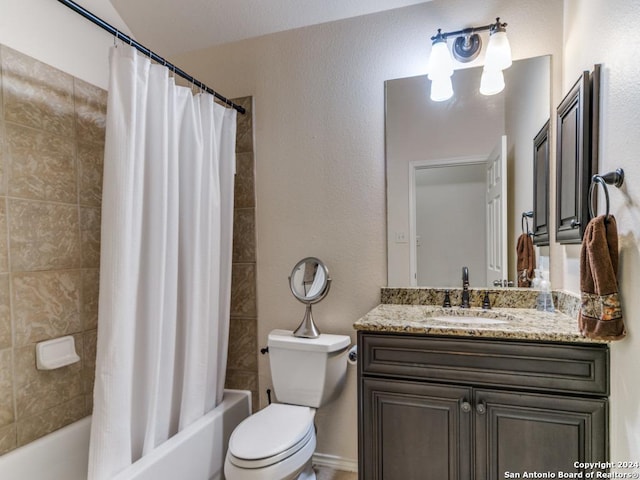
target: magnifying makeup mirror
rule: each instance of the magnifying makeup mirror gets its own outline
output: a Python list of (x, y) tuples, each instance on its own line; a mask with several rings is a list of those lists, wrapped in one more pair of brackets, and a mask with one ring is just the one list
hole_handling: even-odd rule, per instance
[(295, 265), (289, 278), (289, 283), (291, 291), (295, 298), (306, 305), (306, 310), (302, 321), (293, 334), (295, 337), (312, 338), (316, 338), (321, 334), (313, 320), (311, 305), (320, 301), (326, 296), (330, 288), (331, 281), (327, 267), (322, 261), (314, 257), (308, 257), (301, 260)]

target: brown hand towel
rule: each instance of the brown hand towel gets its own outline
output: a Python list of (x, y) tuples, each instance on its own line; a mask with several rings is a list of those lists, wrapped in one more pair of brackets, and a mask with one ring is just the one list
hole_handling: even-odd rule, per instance
[(535, 253), (532, 240), (530, 235), (524, 233), (520, 235), (517, 241), (517, 265), (518, 287), (530, 287), (536, 262), (535, 257)]
[(590, 338), (608, 340), (615, 340), (623, 338), (626, 333), (618, 293), (617, 273), (618, 265), (618, 238), (615, 217), (602, 215), (591, 220), (585, 230), (581, 250), (580, 261), (581, 307), (578, 317), (580, 330), (583, 335)]

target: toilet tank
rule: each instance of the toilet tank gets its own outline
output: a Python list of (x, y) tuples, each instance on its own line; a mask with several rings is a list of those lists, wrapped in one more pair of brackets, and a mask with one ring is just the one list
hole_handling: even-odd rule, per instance
[(336, 398), (340, 394), (345, 382), (347, 363), (347, 353), (351, 337), (344, 335), (322, 334), (315, 339), (294, 337), (291, 330), (274, 330), (268, 336), (269, 358), (274, 390), (278, 401), (282, 403), (307, 406), (317, 408)]

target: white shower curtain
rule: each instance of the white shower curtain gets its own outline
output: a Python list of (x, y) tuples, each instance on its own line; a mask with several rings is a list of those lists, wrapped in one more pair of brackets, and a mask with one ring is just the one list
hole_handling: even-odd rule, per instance
[(230, 301), (233, 189), (235, 166), (236, 111), (215, 104), (210, 94), (192, 95), (191, 89), (176, 86), (166, 67), (155, 65), (127, 44), (111, 50), (104, 172), (98, 338), (89, 467), (89, 480), (106, 480), (212, 409), (222, 398), (226, 362)]

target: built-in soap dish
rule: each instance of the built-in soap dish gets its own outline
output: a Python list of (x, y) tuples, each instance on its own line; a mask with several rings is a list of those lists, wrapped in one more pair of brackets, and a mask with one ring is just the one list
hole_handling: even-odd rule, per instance
[(74, 338), (71, 336), (66, 336), (46, 341), (40, 342), (36, 344), (36, 365), (38, 370), (52, 370), (78, 362), (81, 358), (76, 354)]

